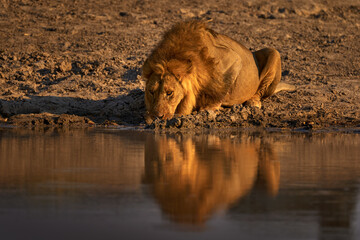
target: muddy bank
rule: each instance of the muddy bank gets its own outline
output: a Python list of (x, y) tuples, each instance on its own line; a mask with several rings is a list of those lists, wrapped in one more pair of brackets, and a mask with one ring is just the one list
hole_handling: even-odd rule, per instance
[[(0, 1), (0, 119), (2, 123), (24, 126), (61, 125), (64, 121), (71, 125), (133, 125), (152, 129), (171, 128), (207, 128), (256, 126), (282, 128), (292, 128), (360, 127), (360, 25), (358, 20), (360, 15), (360, 3), (346, 0), (341, 2), (313, 0), (303, 1), (290, 1), (279, 0), (268, 2), (257, 0), (245, 3), (238, 3), (221, 0), (172, 2), (164, 0), (158, 1), (87, 1), (83, 0), (54, 2), (49, 0), (34, 1), (30, 0)], [(144, 84), (141, 75), (141, 66), (151, 50), (161, 38), (161, 34), (176, 22), (192, 18), (211, 19), (210, 27), (239, 41), (253, 51), (269, 46), (278, 49), (282, 57), (282, 81), (295, 85), (298, 89), (293, 92), (282, 92), (265, 100), (261, 109), (255, 109), (236, 106), (213, 112), (201, 112), (186, 116), (178, 116), (167, 122), (158, 121), (146, 126), (143, 116), (145, 109), (143, 99)]]
[(349, 113), (347, 116), (343, 116), (337, 109), (328, 110), (320, 107), (305, 108), (300, 105), (287, 111), (286, 109), (279, 109), (276, 107), (271, 107), (260, 109), (255, 107), (251, 107), (239, 105), (236, 105), (230, 108), (226, 108), (216, 111), (203, 111), (199, 113), (195, 112), (191, 115), (187, 116), (177, 116), (170, 120), (164, 121), (158, 119), (145, 127), (149, 129), (191, 129), (208, 128), (212, 129), (216, 128), (237, 127), (259, 127), (270, 128), (314, 130), (324, 128), (356, 128), (360, 127), (359, 114), (356, 112)]

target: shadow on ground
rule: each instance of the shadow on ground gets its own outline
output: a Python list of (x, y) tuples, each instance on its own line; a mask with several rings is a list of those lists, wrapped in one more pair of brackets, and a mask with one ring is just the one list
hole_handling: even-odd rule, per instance
[(0, 114), (3, 118), (16, 119), (16, 116), (25, 114), (29, 115), (29, 121), (33, 118), (35, 114), (49, 113), (53, 116), (64, 114), (85, 117), (98, 124), (100, 124), (106, 121), (112, 121), (119, 124), (134, 125), (138, 125), (144, 122), (143, 116), (145, 111), (144, 98), (144, 92), (139, 89), (130, 91), (128, 95), (121, 95), (115, 98), (109, 98), (101, 100), (93, 100), (80, 98), (68, 97), (44, 96), (29, 96), (28, 99), (12, 100), (8, 101), (4, 100), (0, 100)]

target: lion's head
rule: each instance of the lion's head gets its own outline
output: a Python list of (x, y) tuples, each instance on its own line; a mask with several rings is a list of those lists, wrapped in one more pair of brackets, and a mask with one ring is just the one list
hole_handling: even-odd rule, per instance
[(176, 112), (177, 114), (177, 109), (187, 92), (183, 85), (184, 78), (189, 77), (191, 70), (191, 62), (172, 59), (164, 65), (157, 65), (153, 66), (148, 62), (144, 63), (143, 72), (144, 78), (146, 79), (145, 94), (145, 102), (147, 110), (147, 117), (151, 119), (159, 118), (162, 119), (171, 119)]
[(217, 60), (210, 55), (208, 45), (212, 43), (210, 39), (216, 36), (216, 33), (208, 29), (205, 23), (197, 21), (189, 21), (177, 24), (165, 34), (162, 40), (145, 62), (143, 68), (143, 77), (146, 81), (145, 94), (145, 102), (147, 110), (146, 122), (151, 122), (154, 118), (167, 119), (172, 118), (174, 114), (180, 114), (185, 115), (190, 114), (195, 109), (201, 109), (213, 105), (219, 104), (221, 100), (227, 92), (228, 86), (223, 80), (222, 75), (216, 69)]

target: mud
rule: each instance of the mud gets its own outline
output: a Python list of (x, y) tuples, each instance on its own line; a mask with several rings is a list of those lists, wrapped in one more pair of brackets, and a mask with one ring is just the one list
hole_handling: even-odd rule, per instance
[[(203, 128), (246, 127), (303, 128), (307, 129), (333, 127), (360, 128), (360, 21), (360, 2), (347, 0), (338, 2), (321, 0), (295, 1), (276, 0), (272, 2), (257, 0), (242, 3), (222, 0), (194, 1), (115, 1), (105, 0), (101, 1), (69, 0), (57, 1), (43, 0), (39, 1), (23, 0), (14, 1), (2, 0), (0, 4), (0, 122), (8, 124), (26, 126), (59, 125), (63, 124), (80, 126), (97, 125), (130, 125), (153, 129), (168, 128)], [(297, 89), (293, 92), (281, 92), (265, 100), (261, 109), (256, 109), (240, 106), (213, 111), (198, 112), (188, 116), (178, 116), (166, 122), (157, 120), (146, 126), (144, 119), (144, 83), (141, 77), (141, 66), (151, 50), (161, 38), (161, 34), (177, 22), (192, 18), (211, 20), (210, 27), (239, 41), (253, 51), (269, 46), (278, 49), (282, 57), (282, 81), (295, 85)]]

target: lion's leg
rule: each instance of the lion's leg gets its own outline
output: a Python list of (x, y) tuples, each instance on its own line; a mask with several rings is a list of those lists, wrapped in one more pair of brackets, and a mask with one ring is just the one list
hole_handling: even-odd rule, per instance
[(281, 60), (279, 52), (277, 50), (270, 48), (266, 48), (258, 51), (254, 52), (254, 55), (256, 59), (258, 64), (260, 84), (254, 96), (245, 103), (246, 105), (250, 105), (258, 107), (261, 107), (261, 100), (266, 98), (272, 95), (275, 91), (277, 86), (280, 81), (281, 77)]
[(196, 104), (196, 99), (194, 95), (192, 94), (188, 94), (188, 95), (184, 97), (184, 98), (179, 104), (175, 112), (177, 114), (183, 115), (187, 115), (191, 114)]
[(208, 105), (210, 106), (203, 107), (199, 109), (200, 111), (211, 110), (213, 111), (218, 110), (221, 108), (221, 103), (217, 103), (219, 104)]

